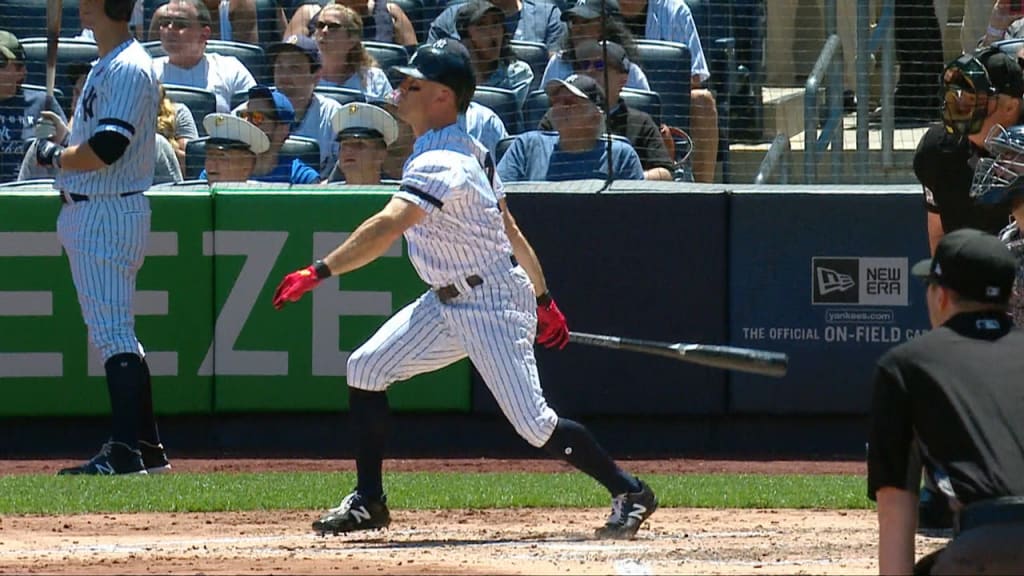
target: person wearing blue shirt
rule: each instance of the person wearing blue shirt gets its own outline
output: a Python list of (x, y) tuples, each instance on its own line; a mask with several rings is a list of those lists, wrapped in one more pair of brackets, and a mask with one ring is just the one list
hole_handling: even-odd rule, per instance
[(608, 178), (611, 164), (611, 179), (644, 179), (644, 172), (637, 153), (626, 140), (612, 139), (610, 147), (607, 141), (600, 138), (604, 131), (604, 115), (600, 104), (605, 101), (604, 91), (596, 81), (586, 75), (572, 75), (564, 80), (553, 80), (546, 87), (551, 104), (550, 119), (557, 132), (527, 132), (518, 136), (498, 163), (497, 172), (504, 182), (527, 181), (555, 181)]
[(263, 182), (278, 182), (294, 184), (315, 184), (321, 181), (318, 171), (293, 156), (282, 154), (281, 150), (291, 131), (291, 125), (295, 119), (294, 109), (287, 97), (281, 92), (263, 85), (257, 85), (248, 91), (248, 101), (240, 106), (234, 113), (260, 129), (268, 136), (270, 143), (269, 150), (262, 154), (257, 155), (255, 167), (250, 179)]
[(497, 145), (500, 140), (509, 136), (507, 129), (500, 117), (491, 109), (481, 104), (471, 101), (466, 112), (458, 114), (457, 123), (468, 133), (482, 144), (495, 156)]
[[(557, 49), (566, 31), (558, 6), (548, 0), (498, 0), (492, 2), (505, 14), (505, 25), (513, 40), (536, 42), (545, 44), (551, 52)], [(445, 9), (432, 23), (429, 29), (427, 43), (446, 38), (461, 40), (456, 21), (461, 4), (457, 3)]]
[(66, 118), (60, 106), (52, 98), (48, 103), (44, 91), (27, 91), (21, 88), (26, 76), (25, 57), (24, 52), (17, 37), (9, 32), (0, 30), (0, 183), (16, 180), (27, 148), (32, 142), (35, 126), (39, 121), (43, 110), (52, 110), (66, 123)]

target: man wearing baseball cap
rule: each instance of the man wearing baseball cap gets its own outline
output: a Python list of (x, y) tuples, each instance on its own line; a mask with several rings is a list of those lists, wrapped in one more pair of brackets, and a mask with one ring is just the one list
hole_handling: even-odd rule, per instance
[(316, 42), (312, 38), (302, 35), (292, 35), (282, 42), (271, 45), (267, 50), (267, 57), (272, 66), (275, 87), (287, 97), (293, 107), (295, 116), (291, 134), (316, 139), (320, 147), (320, 172), (330, 169), (338, 157), (332, 120), (342, 105), (338, 101), (313, 92), (321, 77), (321, 54)]
[(359, 103), (350, 103), (341, 107), (333, 118), (333, 124), (339, 146), (339, 154), (333, 180), (340, 180), (347, 184), (370, 185), (381, 183), (383, 166), (388, 154), (388, 148), (398, 137), (399, 127), (395, 119), (384, 109), (371, 104)]
[(26, 149), (32, 142), (34, 135), (34, 126), (41, 120), (41, 113), (45, 110), (54, 111), (65, 124), (67, 119), (58, 103), (52, 99), (47, 103), (45, 93), (40, 91), (26, 91), (21, 88), (26, 76), (25, 55), (18, 39), (13, 33), (0, 29), (0, 183), (17, 180)]
[(556, 132), (531, 131), (519, 135), (506, 152), (498, 165), (498, 171), (503, 181), (553, 181), (587, 179), (644, 179), (644, 173), (638, 154), (625, 139), (602, 139), (605, 129), (603, 106), (606, 100), (604, 91), (594, 79), (583, 74), (573, 74), (564, 80), (556, 79), (549, 82), (546, 87), (551, 107), (549, 113), (550, 121)]
[[(1024, 331), (1014, 327), (1006, 309), (1016, 271), (1016, 259), (998, 238), (982, 231), (965, 228), (946, 234), (937, 246), (934, 257), (915, 264), (911, 273), (927, 282), (925, 297), (933, 330), (892, 349), (878, 361), (874, 385), (868, 455), (868, 497), (876, 501), (879, 524), (879, 569), (881, 574), (907, 574), (1024, 573), (1024, 417), (1024, 396), (1021, 392), (1021, 376), (1024, 372)], [(954, 540), (944, 549), (923, 558), (915, 565), (914, 534), (917, 523), (918, 489), (922, 464), (938, 491), (938, 496), (954, 515)]]
[(208, 134), (205, 151), (205, 168), (206, 178), (210, 184), (248, 181), (253, 173), (258, 155), (266, 153), (271, 143), (265, 133), (251, 123), (235, 115), (220, 113), (211, 113), (204, 118), (203, 124)]
[(251, 123), (265, 133), (269, 140), (269, 149), (257, 157), (252, 179), (264, 182), (284, 182), (292, 184), (314, 184), (320, 181), (319, 172), (303, 162), (299, 158), (284, 154), (280, 151), (291, 132), (291, 126), (295, 119), (295, 111), (289, 99), (280, 91), (263, 85), (257, 85), (248, 91), (248, 101), (237, 108), (235, 114)]

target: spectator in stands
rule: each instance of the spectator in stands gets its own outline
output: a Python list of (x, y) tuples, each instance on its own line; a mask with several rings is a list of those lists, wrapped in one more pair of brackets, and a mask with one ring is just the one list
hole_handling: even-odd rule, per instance
[(256, 85), (255, 79), (245, 65), (235, 57), (205, 52), (206, 45), (211, 35), (209, 11), (201, 0), (172, 0), (163, 7), (164, 13), (154, 18), (154, 24), (159, 28), (161, 45), (167, 56), (155, 58), (153, 64), (156, 75), (162, 83), (189, 86), (207, 90), (215, 94), (218, 112), (230, 111), (231, 96), (236, 92), (247, 90)]
[[(177, 120), (178, 116), (175, 104), (168, 99), (162, 85), (160, 89), (161, 100), (155, 120), (156, 126), (156, 154), (154, 170), (154, 184), (182, 181), (182, 167), (184, 160), (184, 145), (180, 143), (177, 134)], [(188, 140), (182, 139), (186, 145)], [(190, 120), (192, 113), (188, 113)], [(179, 150), (181, 157), (179, 161)]]
[(517, 59), (513, 54), (509, 45), (510, 36), (503, 26), (504, 16), (501, 10), (487, 0), (471, 0), (461, 6), (457, 14), (457, 27), (462, 42), (469, 51), (478, 86), (485, 86), (506, 89), (514, 92), (518, 108), (522, 108), (530, 89), (534, 76), (529, 64)]
[(204, 175), (210, 184), (248, 181), (252, 178), (259, 156), (266, 153), (270, 147), (270, 141), (264, 132), (246, 120), (230, 114), (215, 113), (206, 115), (202, 122), (209, 136), (206, 142)]
[[(1024, 38), (1024, 18), (1021, 18), (1021, 14), (1011, 13), (1008, 0), (997, 0), (987, 15), (987, 30), (976, 46), (980, 47), (987, 46), (995, 42), (1006, 39), (1017, 39)], [(974, 52), (965, 48), (965, 53)]]
[(388, 156), (388, 148), (398, 137), (399, 129), (398, 124), (394, 117), (382, 108), (371, 104), (359, 103), (352, 103), (344, 105), (333, 118), (333, 125), (336, 129), (339, 146), (338, 161), (328, 181), (359, 185), (368, 185), (381, 184), (384, 164)]
[(23, 157), (34, 135), (34, 128), (41, 118), (41, 112), (45, 109), (55, 110), (62, 123), (66, 121), (63, 111), (54, 99), (47, 100), (44, 91), (25, 91), (22, 86), (26, 77), (25, 56), (24, 51), (17, 37), (8, 31), (0, 30), (0, 183), (16, 180)]
[[(40, 114), (42, 118), (36, 126), (36, 138), (45, 137), (55, 142), (65, 142), (70, 133), (71, 120), (65, 123), (57, 114), (49, 110), (42, 110)], [(26, 149), (17, 178), (19, 181), (32, 179), (49, 178), (54, 178), (57, 172), (57, 168), (40, 166), (36, 160), (35, 141)], [(66, 73), (72, 85), (71, 104), (72, 114), (76, 108), (78, 100), (81, 95), (87, 75), (91, 69), (91, 64), (84, 62), (72, 62), (67, 66)]]
[[(599, 84), (587, 75), (575, 74), (564, 80), (553, 80), (546, 87), (551, 104), (551, 121), (558, 133), (531, 131), (519, 135), (498, 163), (497, 171), (504, 182), (527, 181), (559, 181), (581, 179), (644, 179), (644, 174), (638, 155), (626, 141), (612, 140), (610, 145), (600, 137), (605, 133), (604, 114), (601, 107), (606, 98)], [(610, 164), (613, 174), (608, 173)]]
[(284, 42), (271, 45), (267, 51), (272, 67), (276, 88), (286, 95), (294, 107), (296, 119), (292, 129), (292, 134), (317, 140), (320, 147), (320, 171), (330, 170), (337, 158), (335, 135), (332, 120), (341, 107), (337, 101), (313, 92), (320, 79), (321, 57), (316, 41), (306, 36), (291, 36)]
[[(557, 50), (565, 35), (566, 31), (561, 12), (557, 6), (549, 0), (496, 0), (491, 2), (504, 13), (506, 29), (514, 40), (544, 43), (552, 53)], [(457, 26), (457, 14), (462, 5), (454, 3), (447, 8), (432, 22), (428, 34), (427, 42), (431, 43), (439, 39), (448, 38), (464, 40)]]
[(309, 0), (297, 9), (286, 30), (286, 35), (303, 34), (312, 35), (317, 28), (317, 23), (321, 15), (321, 7), (325, 8), (334, 5), (345, 6), (359, 15), (361, 27), (355, 37), (364, 40), (390, 43), (414, 48), (418, 43), (412, 23), (402, 8), (396, 4), (385, 2), (379, 5), (373, 0), (343, 0), (339, 3), (332, 0), (325, 3), (321, 0)]
[(388, 98), (393, 89), (385, 73), (363, 46), (360, 36), (362, 25), (361, 17), (353, 10), (341, 4), (332, 4), (325, 7), (317, 17), (315, 38), (319, 46), (323, 60), (320, 85), (354, 89), (362, 92), (369, 97), (381, 99)]
[[(259, 44), (260, 42), (256, 5), (254, 0), (196, 0), (197, 6), (201, 5), (206, 12), (205, 25), (210, 29), (206, 39), (214, 39)], [(155, 11), (148, 33), (148, 39), (153, 40), (159, 38), (163, 40), (162, 26), (167, 18), (181, 18), (169, 7), (175, 2), (173, 1), (160, 7)], [(216, 20), (212, 20), (211, 15), (215, 11), (218, 16)]]
[[(578, 67), (582, 73), (594, 79), (606, 92), (610, 108), (606, 121), (609, 132), (628, 139), (640, 158), (646, 180), (672, 180), (673, 163), (669, 155), (659, 128), (650, 115), (645, 112), (628, 107), (620, 95), (626, 80), (630, 62), (623, 47), (613, 42), (588, 42), (577, 47)], [(553, 130), (550, 110), (541, 122), (541, 130)], [(608, 85), (604, 85), (606, 76)], [(604, 56), (607, 50), (607, 61)]]
[(180, 175), (181, 169), (185, 164), (185, 151), (188, 141), (199, 137), (193, 116), (186, 106), (172, 102), (167, 96), (165, 88), (160, 84), (161, 103), (157, 121), (157, 134), (165, 137), (173, 149), (178, 166)]
[(490, 108), (476, 102), (471, 101), (467, 111), (458, 115), (457, 121), (463, 129), (487, 148), (492, 154), (496, 156), (497, 143), (508, 136), (507, 128), (499, 116)]
[(267, 86), (257, 85), (248, 91), (248, 101), (235, 110), (236, 115), (252, 124), (264, 132), (269, 140), (269, 147), (266, 152), (257, 155), (254, 169), (251, 178), (256, 181), (269, 182), (286, 182), (292, 184), (314, 184), (320, 181), (319, 172), (306, 164), (298, 158), (283, 154), (281, 150), (291, 131), (291, 126), (295, 119), (295, 112), (291, 103), (283, 93)]
[[(623, 19), (634, 36), (640, 38), (677, 42), (684, 44), (690, 49), (691, 62), (690, 121), (689, 132), (693, 140), (693, 169), (695, 181), (709, 183), (714, 181), (719, 143), (718, 116), (715, 98), (707, 86), (710, 74), (693, 16), (684, 0), (620, 0)], [(673, 95), (661, 95), (670, 99)]]

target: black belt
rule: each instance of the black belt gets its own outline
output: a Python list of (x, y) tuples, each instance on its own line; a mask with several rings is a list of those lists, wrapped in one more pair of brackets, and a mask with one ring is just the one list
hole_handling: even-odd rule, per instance
[[(90, 200), (90, 196), (81, 194), (73, 193), (61, 192), (61, 202), (67, 205), (69, 197), (73, 203), (85, 202)], [(123, 198), (141, 194), (145, 191), (136, 191), (121, 193), (118, 196)]]
[(1024, 524), (1024, 497), (1014, 496), (986, 500), (970, 504), (956, 515), (954, 523), (954, 533), (958, 534), (971, 529), (990, 524), (1017, 523)]
[[(434, 291), (441, 303), (446, 304), (460, 295), (460, 291), (456, 285), (451, 284), (434, 289)], [(483, 278), (475, 274), (465, 278), (465, 282), (471, 289), (484, 284)], [(510, 255), (510, 261), (513, 267), (518, 265), (518, 262), (514, 255)]]

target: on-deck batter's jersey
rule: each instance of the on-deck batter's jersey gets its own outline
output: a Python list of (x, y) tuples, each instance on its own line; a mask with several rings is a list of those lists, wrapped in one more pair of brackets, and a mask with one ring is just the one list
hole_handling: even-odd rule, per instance
[(136, 40), (130, 38), (95, 63), (87, 77), (74, 114), (69, 144), (73, 146), (85, 143), (95, 134), (105, 131), (114, 131), (128, 138), (130, 142), (122, 156), (111, 165), (92, 171), (61, 170), (55, 181), (55, 187), (66, 192), (99, 196), (146, 190), (152, 185), (154, 179), (156, 118), (158, 111), (159, 91), (150, 56)]
[(498, 202), (504, 195), (504, 190), (488, 151), (456, 123), (424, 134), (416, 140), (412, 153), (404, 167), (400, 190), (395, 196), (415, 204), (427, 212), (428, 216), (405, 232), (410, 260), (421, 278), (432, 286), (444, 286), (491, 267), (501, 259), (508, 259), (512, 253)]

